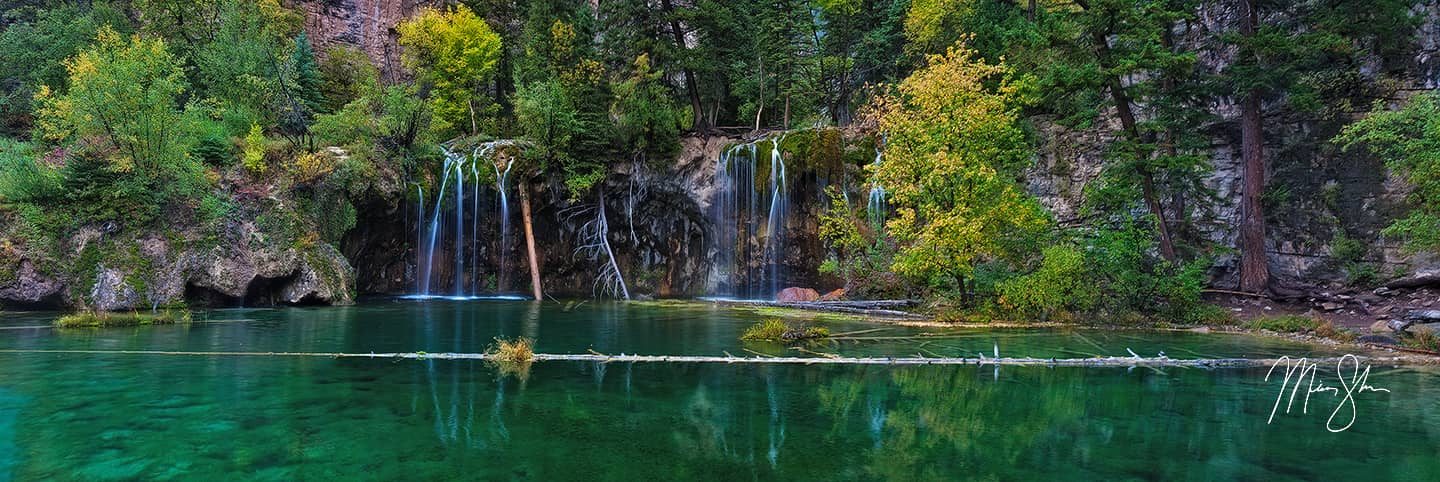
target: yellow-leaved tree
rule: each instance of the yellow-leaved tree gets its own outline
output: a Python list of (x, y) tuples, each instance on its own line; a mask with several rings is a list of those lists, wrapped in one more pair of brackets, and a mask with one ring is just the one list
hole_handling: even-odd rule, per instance
[(494, 72), (501, 55), (501, 39), (485, 22), (464, 5), (457, 5), (443, 11), (431, 8), (423, 8), (413, 17), (398, 26), (400, 44), (406, 48), (403, 59), (407, 67), (415, 70), (423, 80), (431, 85), (433, 111), (440, 124), (437, 130), (444, 131), (458, 127), (468, 134), (478, 134), (480, 119), (493, 104), (482, 98), (481, 90)]
[(895, 273), (929, 283), (933, 288), (961, 288), (977, 261), (1018, 256), (1034, 250), (1050, 222), (1047, 212), (1017, 182), (1018, 173), (1030, 161), (1030, 148), (1018, 123), (1020, 106), (1024, 103), (1021, 83), (1003, 63), (989, 64), (978, 58), (975, 52), (960, 44), (943, 54), (929, 56), (927, 66), (913, 73), (888, 94), (877, 97), (875, 106), (880, 128), (885, 137), (884, 162), (872, 167), (875, 179), (888, 190), (897, 215), (885, 225), (901, 245), (893, 266)]

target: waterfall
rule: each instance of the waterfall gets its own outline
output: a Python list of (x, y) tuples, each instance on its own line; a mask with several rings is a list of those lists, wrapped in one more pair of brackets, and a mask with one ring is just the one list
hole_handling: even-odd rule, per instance
[(716, 295), (749, 299), (773, 297), (780, 290), (785, 243), (784, 230), (789, 212), (789, 190), (786, 177), (786, 168), (780, 147), (784, 134), (767, 139), (771, 143), (768, 178), (765, 184), (756, 184), (759, 165), (759, 143), (766, 139), (730, 146), (716, 160), (715, 183), (716, 193), (710, 215), (715, 228), (714, 235), (716, 254), (712, 268), (712, 279)]
[(445, 164), (442, 169), (443, 175), (441, 187), (437, 192), (439, 194), (434, 204), (433, 215), (431, 215), (426, 230), (428, 234), (425, 244), (425, 252), (423, 268), (418, 280), (420, 285), (419, 294), (425, 296), (431, 295), (431, 288), (433, 273), (435, 248), (440, 234), (441, 227), (439, 219), (443, 205), (442, 198), (449, 181), (451, 166), (456, 158), (447, 148), (445, 154)]
[[(495, 272), (503, 272), (506, 248), (509, 242), (509, 209), (505, 185), (515, 161), (512, 155), (503, 167), (491, 160), (499, 146), (515, 145), (515, 141), (502, 140), (483, 143), (468, 152), (454, 150), (449, 144), (440, 146), (444, 155), (441, 182), (434, 201), (427, 206), (423, 186), (417, 183), (417, 230), (415, 254), (416, 278), (414, 298), (444, 297), (458, 299), (474, 299), (486, 287), (481, 285), (481, 274), (485, 269), (482, 245), (486, 240), (480, 225), (488, 219), (482, 215), (481, 201), (484, 189), (493, 188), (498, 192), (499, 203), (498, 210), (500, 228), (499, 261)], [(437, 269), (437, 262), (444, 259), (435, 255), (447, 249), (452, 257), (451, 262), (454, 270), (449, 285), (442, 286), (443, 276)], [(493, 187), (481, 181), (481, 162), (489, 162), (494, 166), (496, 178)], [(471, 183), (470, 189), (466, 189), (466, 182)], [(441, 221), (453, 217), (453, 221)]]
[[(454, 254), (454, 296), (459, 297), (465, 294), (462, 280), (464, 276), (464, 259), (463, 250), (465, 246), (463, 225), (464, 213), (464, 173), (463, 169), (464, 159), (457, 158), (453, 164), (456, 171), (455, 208), (455, 241), (453, 246)], [(447, 165), (451, 164), (450, 159), (453, 155), (447, 152)]]
[[(882, 227), (885, 219), (887, 206), (886, 201), (886, 191), (877, 180), (872, 182), (867, 207), (867, 213), (870, 224), (878, 230)], [(874, 160), (872, 164), (877, 172), (882, 160), (882, 148), (877, 145)], [(876, 176), (873, 172), (871, 176)]]
[(770, 187), (771, 199), (766, 236), (766, 262), (769, 272), (769, 292), (772, 296), (780, 291), (780, 266), (784, 260), (784, 234), (788, 210), (788, 199), (786, 185), (786, 173), (780, 147), (786, 135), (781, 135), (772, 139), (772, 148), (770, 166)]
[[(514, 158), (510, 157), (502, 170), (498, 163), (492, 163), (495, 174), (496, 189), (498, 193), (499, 207), (500, 233), (499, 261), (498, 265), (500, 274), (497, 278), (497, 289), (504, 289), (507, 285), (504, 275), (506, 271), (507, 248), (509, 244), (509, 223), (510, 217), (508, 203), (508, 197), (505, 185), (514, 163)], [(491, 144), (486, 152), (493, 151), (495, 145)]]

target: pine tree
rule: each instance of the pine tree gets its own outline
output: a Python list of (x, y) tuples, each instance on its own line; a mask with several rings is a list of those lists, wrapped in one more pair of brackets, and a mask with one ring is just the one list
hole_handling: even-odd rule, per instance
[(314, 52), (305, 33), (301, 32), (295, 39), (295, 45), (290, 57), (291, 72), (293, 73), (297, 94), (308, 109), (313, 112), (320, 113), (328, 113), (324, 110), (324, 98), (321, 88), (321, 79)]

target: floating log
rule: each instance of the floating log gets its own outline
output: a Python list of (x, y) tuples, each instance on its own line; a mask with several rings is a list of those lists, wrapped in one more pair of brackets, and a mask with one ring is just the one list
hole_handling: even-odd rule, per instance
[[(1289, 361), (1297, 362), (1302, 358), (1223, 358), (1177, 359), (1162, 356), (1150, 357), (1037, 358), (1031, 357), (980, 358), (928, 357), (784, 357), (766, 356), (756, 357), (708, 356), (560, 354), (533, 354), (532, 361), (564, 361), (638, 363), (676, 363), (827, 364), (858, 365), (988, 365), (1066, 367), (1178, 367), (1223, 368), (1268, 367)], [(0, 354), (78, 354), (111, 355), (228, 356), (409, 359), (422, 360), (475, 360), (500, 361), (495, 355), (483, 353), (313, 353), (303, 352), (212, 352), (124, 350), (42, 350), (0, 349)], [(1370, 365), (1440, 365), (1440, 357), (1409, 355), (1384, 357), (1356, 356), (1353, 360)], [(1311, 363), (1333, 366), (1345, 357), (1319, 357), (1304, 359)]]

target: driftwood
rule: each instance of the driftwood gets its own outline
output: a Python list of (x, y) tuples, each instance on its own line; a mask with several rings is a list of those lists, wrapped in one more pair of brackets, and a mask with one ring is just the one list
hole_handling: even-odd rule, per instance
[(861, 303), (869, 304), (873, 306), (903, 306), (911, 302), (907, 300), (892, 300), (864, 302), (787, 302), (744, 300), (718, 300), (717, 303), (730, 305), (745, 306), (777, 307), (813, 311), (845, 313), (863, 315), (871, 317), (895, 319), (916, 320), (927, 320), (928, 316), (896, 310), (862, 307)]
[(1440, 270), (1421, 270), (1411, 275), (1391, 281), (1385, 284), (1386, 288), (1394, 289), (1407, 288), (1415, 288), (1433, 285), (1440, 284)]
[[(1176, 359), (1163, 356), (1145, 357), (1040, 358), (1026, 357), (933, 358), (919, 357), (845, 357), (829, 358), (760, 356), (756, 357), (704, 356), (563, 354), (549, 354), (535, 353), (531, 361), (564, 361), (646, 363), (708, 363), (884, 365), (988, 365), (1066, 367), (1188, 367), (1207, 368), (1268, 367), (1289, 361), (1299, 361), (1299, 358), (1222, 358)], [(216, 352), (117, 350), (46, 350), (0, 349), (0, 354), (57, 354), (215, 356), (353, 358), (435, 360), (499, 360), (498, 355), (483, 353), (320, 353), (292, 352)], [(1353, 357), (1356, 362), (1375, 365), (1440, 365), (1440, 358), (1429, 356), (1400, 355), (1385, 357)], [(1306, 358), (1311, 364), (1334, 365), (1345, 357)]]
[(1270, 298), (1269, 294), (1242, 291), (1219, 289), (1202, 289), (1201, 294), (1220, 294), (1255, 297), (1262, 298)]

